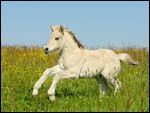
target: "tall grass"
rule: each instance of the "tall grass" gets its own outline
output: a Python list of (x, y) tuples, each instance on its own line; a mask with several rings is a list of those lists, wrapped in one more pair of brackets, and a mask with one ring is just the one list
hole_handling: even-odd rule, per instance
[(48, 101), (47, 91), (50, 86), (52, 81), (51, 77), (43, 84), (39, 92), (39, 95), (35, 98), (32, 97), (32, 93), (33, 87), (35, 83), (40, 77), (45, 69), (53, 66), (57, 63), (58, 57), (58, 53), (54, 53), (48, 56), (44, 54), (43, 49), (39, 47), (13, 46), (1, 46), (1, 112), (8, 111), (149, 111), (149, 51), (144, 48), (135, 48), (129, 47), (122, 49), (118, 49), (114, 50), (118, 53), (123, 52), (130, 54), (133, 59), (140, 61), (141, 65), (137, 67), (122, 63), (122, 70), (120, 74), (119, 78), (122, 83), (122, 88), (121, 92), (117, 96), (113, 96), (114, 88), (109, 84), (111, 91), (108, 97), (104, 97), (101, 102), (99, 98), (99, 94), (98, 87), (96, 82), (94, 78), (89, 79), (67, 80), (62, 80), (58, 85), (56, 92), (56, 101), (52, 102)]

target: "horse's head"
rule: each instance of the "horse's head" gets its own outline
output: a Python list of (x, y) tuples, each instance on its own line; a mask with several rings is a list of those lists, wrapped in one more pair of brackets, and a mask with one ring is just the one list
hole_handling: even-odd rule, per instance
[(45, 54), (49, 54), (48, 53), (59, 49), (62, 44), (63, 41), (62, 41), (64, 34), (64, 26), (62, 25), (55, 25), (57, 26), (53, 26), (51, 27), (52, 33), (47, 45), (44, 46), (44, 47)]

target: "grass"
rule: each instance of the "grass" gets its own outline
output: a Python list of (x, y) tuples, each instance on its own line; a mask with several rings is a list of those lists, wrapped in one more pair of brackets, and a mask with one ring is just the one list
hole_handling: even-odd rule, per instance
[(123, 52), (130, 54), (132, 58), (141, 62), (140, 66), (135, 67), (124, 63), (122, 63), (122, 70), (120, 74), (119, 78), (122, 83), (122, 88), (121, 92), (117, 96), (113, 96), (114, 88), (109, 84), (111, 91), (107, 98), (106, 96), (100, 101), (99, 96), (98, 86), (94, 78), (89, 79), (67, 80), (62, 80), (58, 85), (56, 92), (56, 101), (50, 102), (47, 95), (47, 91), (50, 86), (52, 81), (51, 77), (44, 83), (39, 91), (39, 95), (35, 98), (32, 97), (32, 93), (33, 87), (36, 82), (40, 77), (45, 69), (53, 66), (57, 63), (58, 55), (56, 52), (48, 56), (44, 54), (43, 49), (39, 47), (30, 47), (22, 46), (24, 47), (14, 46), (1, 46), (1, 112), (7, 111), (11, 112), (16, 111), (21, 111), (25, 112), (26, 111), (30, 112), (33, 111), (37, 112), (41, 111), (86, 111), (90, 112), (91, 111), (123, 111), (133, 111), (137, 112), (141, 111), (148, 112), (149, 110), (149, 51), (144, 48), (130, 48), (118, 49), (114, 50), (118, 53)]

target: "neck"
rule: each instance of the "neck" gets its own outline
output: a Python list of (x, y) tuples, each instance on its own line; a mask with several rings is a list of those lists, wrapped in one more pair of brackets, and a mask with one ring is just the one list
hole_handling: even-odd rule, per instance
[(60, 55), (62, 55), (74, 52), (75, 50), (80, 49), (77, 44), (73, 39), (71, 35), (67, 32), (64, 32), (64, 37), (62, 38), (65, 38), (63, 46), (61, 50), (60, 51)]

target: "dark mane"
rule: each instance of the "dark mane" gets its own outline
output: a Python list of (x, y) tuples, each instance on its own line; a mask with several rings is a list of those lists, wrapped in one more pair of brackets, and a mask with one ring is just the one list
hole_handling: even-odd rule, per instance
[(79, 39), (78, 41), (74, 33), (66, 28), (66, 29), (71, 36), (72, 36), (73, 40), (77, 43), (78, 47), (84, 49), (84, 46), (80, 43)]

